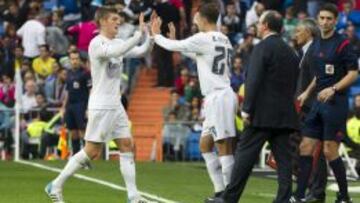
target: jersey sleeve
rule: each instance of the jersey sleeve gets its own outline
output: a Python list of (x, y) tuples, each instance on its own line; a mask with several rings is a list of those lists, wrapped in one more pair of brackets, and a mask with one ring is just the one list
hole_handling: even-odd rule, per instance
[(166, 38), (161, 35), (155, 35), (154, 39), (157, 44), (163, 48), (170, 51), (187, 52), (192, 53), (196, 53), (200, 54), (205, 52), (206, 50), (205, 46), (206, 44), (206, 40), (204, 40), (205, 36), (201, 33), (198, 33), (186, 39), (182, 40), (174, 40), (168, 39)]
[(124, 57), (127, 58), (135, 58), (142, 57), (152, 49), (153, 45), (153, 41), (147, 33), (145, 41), (141, 46), (136, 46), (131, 49), (126, 53)]
[(358, 66), (358, 61), (354, 50), (348, 39), (345, 39), (341, 44), (338, 49), (340, 53), (339, 52), (341, 59), (341, 63), (344, 64), (345, 67), (347, 71), (354, 70), (358, 70), (359, 64)]
[(113, 40), (109, 43), (98, 41), (95, 42), (90, 44), (90, 49), (91, 55), (94, 57), (107, 58), (119, 57), (123, 55), (138, 44), (140, 41), (142, 36), (141, 32), (137, 31), (138, 32), (135, 32), (134, 36), (125, 41), (117, 40)]

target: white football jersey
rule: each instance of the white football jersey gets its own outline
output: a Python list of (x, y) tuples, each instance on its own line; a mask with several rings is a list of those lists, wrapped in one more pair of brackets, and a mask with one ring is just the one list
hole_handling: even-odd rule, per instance
[(233, 48), (227, 36), (226, 36), (220, 32), (214, 31), (210, 32), (200, 32), (184, 40), (179, 41), (167, 39), (160, 35), (155, 35), (155, 42), (164, 48), (173, 51), (178, 51), (196, 60), (201, 91), (204, 96), (205, 96), (216, 90), (222, 89), (230, 87), (230, 77), (232, 64)]
[(89, 56), (91, 69), (92, 83), (92, 88), (89, 100), (89, 109), (115, 109), (120, 107), (121, 102), (120, 86), (123, 62), (123, 58), (141, 39), (141, 32), (136, 32), (133, 37), (125, 41), (118, 39), (109, 39), (101, 35), (96, 36), (91, 42), (89, 46)]

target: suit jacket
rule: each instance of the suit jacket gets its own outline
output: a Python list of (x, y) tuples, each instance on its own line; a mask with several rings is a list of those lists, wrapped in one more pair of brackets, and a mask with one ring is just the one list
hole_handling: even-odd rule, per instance
[(256, 45), (252, 53), (249, 66), (247, 70), (247, 75), (245, 81), (245, 97), (243, 107), (243, 111), (250, 114), (250, 120), (253, 127), (271, 128), (278, 129), (298, 129), (299, 125), (298, 121), (298, 117), (294, 105), (299, 67), (299, 59), (294, 50), (289, 47), (282, 39), (280, 35), (271, 35)]
[[(299, 65), (299, 74), (297, 88), (297, 96), (298, 96), (305, 91), (312, 81), (315, 75), (314, 70), (311, 69), (310, 62), (310, 58), (314, 49), (314, 42), (312, 42), (310, 46), (304, 55), (301, 61)], [(307, 113), (310, 111), (311, 107), (316, 95), (315, 91), (313, 91), (313, 92), (310, 96), (305, 102), (302, 108), (303, 113)]]

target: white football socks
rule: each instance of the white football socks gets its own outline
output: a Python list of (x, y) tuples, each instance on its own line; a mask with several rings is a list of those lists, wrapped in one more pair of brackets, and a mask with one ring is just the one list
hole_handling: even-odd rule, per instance
[(234, 165), (234, 156), (232, 155), (227, 155), (223, 156), (219, 156), (220, 163), (221, 163), (223, 179), (225, 187), (229, 184), (231, 177), (232, 170)]
[(127, 189), (128, 195), (128, 199), (131, 200), (139, 196), (136, 184), (136, 175), (135, 169), (134, 156), (132, 152), (128, 152), (124, 153), (120, 153), (120, 170), (122, 175)]
[(203, 153), (202, 155), (205, 161), (207, 169), (208, 172), (211, 180), (214, 186), (215, 192), (220, 192), (224, 190), (225, 188), (225, 187), (222, 175), (221, 166), (218, 157), (215, 153), (211, 152), (207, 152), (209, 153)]
[(79, 169), (83, 166), (83, 164), (90, 160), (84, 150), (80, 150), (80, 151), (70, 158), (63, 170), (61, 172), (53, 182), (52, 182), (54, 190), (59, 190), (61, 191), (66, 180), (72, 175)]

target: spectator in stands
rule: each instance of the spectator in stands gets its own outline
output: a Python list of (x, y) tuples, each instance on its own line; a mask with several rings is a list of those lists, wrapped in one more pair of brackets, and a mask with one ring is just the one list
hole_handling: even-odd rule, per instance
[(14, 70), (12, 66), (12, 62), (14, 57), (13, 52), (13, 50), (15, 46), (11, 44), (10, 37), (6, 35), (3, 38), (1, 41), (2, 47), (0, 47), (0, 61), (1, 67), (0, 74), (5, 74), (13, 76), (14, 74)]
[(71, 132), (72, 146), (74, 154), (80, 151), (81, 145), (80, 140), (84, 137), (85, 123), (85, 115), (89, 94), (89, 89), (91, 84), (89, 71), (83, 68), (81, 63), (80, 54), (77, 52), (73, 52), (69, 54), (69, 55), (72, 68), (67, 72), (66, 83), (66, 88), (67, 92), (64, 100), (63, 109), (65, 113), (65, 120), (67, 127)]
[(236, 12), (235, 4), (233, 3), (229, 3), (226, 7), (226, 15), (224, 16), (222, 20), (223, 24), (227, 25), (228, 26), (231, 38), (230, 38), (232, 42), (237, 41), (236, 38), (240, 36), (238, 36), (241, 29), (241, 24), (240, 19)]
[(248, 27), (255, 24), (259, 19), (259, 18), (263, 12), (264, 12), (265, 8), (263, 4), (258, 2), (254, 2), (251, 8), (247, 11), (246, 16), (246, 27)]
[(307, 3), (307, 12), (311, 18), (316, 18), (316, 16), (318, 12), (320, 6), (323, 0), (308, 0)]
[(69, 42), (67, 38), (64, 34), (64, 31), (62, 27), (61, 28), (62, 24), (60, 13), (59, 11), (54, 11), (52, 14), (52, 22), (51, 26), (46, 27), (46, 41), (56, 58), (66, 55), (67, 49), (69, 45)]
[(0, 101), (9, 108), (14, 107), (15, 101), (15, 85), (12, 79), (9, 75), (2, 75), (2, 83), (0, 83)]
[(193, 122), (197, 122), (201, 121), (200, 110), (201, 103), (200, 102), (200, 98), (198, 97), (193, 97), (190, 104), (190, 108), (191, 114), (190, 113), (189, 121)]
[[(360, 95), (356, 95), (354, 99), (355, 106), (353, 115), (347, 122), (347, 135), (345, 140), (344, 138), (344, 144), (351, 149), (349, 153), (350, 156), (357, 159), (358, 161), (360, 158)], [(358, 162), (356, 167), (359, 174), (360, 170), (360, 163)]]
[(41, 110), (40, 113), (37, 109), (37, 111), (31, 111), (30, 114), (31, 119), (30, 123), (26, 126), (26, 131), (21, 134), (22, 156), (23, 159), (29, 159), (31, 153), (31, 158), (38, 158), (39, 154), (40, 140), (45, 128), (47, 124), (45, 121), (46, 119), (46, 114), (45, 110)]
[(16, 70), (18, 68), (22, 69), (22, 66), (25, 60), (24, 54), (24, 50), (22, 46), (16, 46), (14, 50), (14, 58), (15, 56), (13, 63), (14, 70)]
[(188, 28), (187, 18), (184, 5), (183, 0), (169, 0), (169, 3), (177, 8), (179, 12), (180, 16), (180, 21), (178, 31), (179, 29), (179, 36), (177, 37), (184, 37), (184, 33)]
[(135, 31), (136, 28), (135, 27), (133, 24), (128, 23), (126, 18), (127, 18), (126, 14), (124, 12), (120, 12), (119, 14), (120, 18), (120, 21), (118, 29), (118, 33), (116, 37), (117, 38), (121, 38), (119, 39), (125, 40), (132, 36)]
[(189, 72), (187, 68), (185, 67), (183, 67), (180, 72), (180, 76), (175, 80), (175, 88), (177, 92), (180, 96), (184, 96), (184, 90), (186, 85), (188, 84), (189, 80)]
[(77, 35), (77, 45), (78, 51), (79, 51), (82, 58), (87, 58), (87, 54), (89, 45), (91, 40), (98, 34), (98, 29), (96, 24), (94, 20), (89, 20), (91, 21), (81, 22), (73, 26), (69, 27), (67, 31), (72, 35)]
[(232, 89), (233, 87), (234, 92), (238, 92), (239, 89), (242, 84), (244, 83), (245, 77), (243, 69), (242, 60), (240, 56), (236, 56), (233, 61), (232, 71), (230, 79), (231, 85)]
[(71, 69), (71, 65), (70, 61), (69, 54), (73, 52), (77, 52), (78, 50), (76, 46), (77, 45), (71, 44), (70, 44), (67, 50), (67, 55), (60, 58), (59, 61), (62, 67), (68, 70)]
[[(170, 52), (156, 45), (155, 44), (154, 51), (154, 59), (157, 63), (158, 73), (158, 77), (157, 86), (162, 87), (172, 87), (174, 83), (174, 74), (173, 61), (172, 56), (174, 55)], [(168, 25), (172, 21), (177, 28), (180, 21), (180, 17), (179, 10), (174, 6), (169, 3), (168, 0), (156, 0), (154, 5), (154, 9), (161, 18), (163, 22), (162, 23), (161, 31), (165, 36), (169, 32)]]
[(24, 86), (26, 86), (26, 82), (30, 80), (36, 81), (35, 75), (34, 74), (30, 68), (30, 65), (25, 63), (24, 62), (23, 67), (23, 68), (28, 70), (24, 71), (23, 82), (24, 82)]
[(64, 26), (67, 27), (71, 26), (79, 22), (81, 18), (80, 11), (78, 4), (78, 1), (70, 0), (58, 0), (58, 4), (59, 8), (63, 10), (64, 15), (63, 20), (64, 18)]
[(236, 50), (236, 55), (238, 55), (241, 57), (244, 68), (246, 70), (247, 66), (248, 68), (249, 61), (252, 51), (258, 40), (259, 39), (255, 38), (255, 35), (251, 33), (246, 33), (244, 36), (244, 40)]
[(37, 106), (36, 98), (36, 94), (37, 88), (36, 83), (34, 80), (30, 79), (25, 84), (25, 92), (22, 96), (22, 103), (23, 111), (26, 113), (33, 108)]
[(360, 58), (360, 40), (358, 36), (356, 34), (355, 26), (350, 24), (351, 25), (348, 25), (345, 32), (347, 36), (350, 41), (351, 46), (352, 45), (355, 52), (358, 58)]
[(338, 22), (336, 26), (336, 29), (340, 31), (344, 31), (346, 29), (347, 25), (351, 24), (355, 26), (357, 33), (360, 35), (360, 30), (357, 30), (358, 29), (360, 28), (360, 11), (354, 10), (354, 5), (352, 0), (348, 0), (343, 2), (343, 12), (341, 12), (339, 13)]
[(13, 2), (9, 2), (8, 7), (1, 15), (1, 18), (10, 23), (16, 24), (15, 25), (17, 29), (21, 27), (22, 24), (24, 24), (27, 18), (27, 14), (29, 9), (29, 2), (31, 1), (25, 1), (25, 5), (23, 5), (20, 9), (18, 5), (15, 1)]
[(45, 92), (46, 98), (50, 106), (54, 107), (58, 107), (62, 106), (62, 104), (65, 98), (65, 86), (66, 76), (67, 72), (66, 69), (60, 68), (60, 69), (56, 71), (53, 75), (48, 77), (45, 82), (45, 86), (44, 90)]
[(200, 90), (200, 86), (198, 78), (199, 77), (195, 74), (194, 74), (190, 76), (190, 80), (186, 85), (184, 89), (184, 93), (185, 101), (188, 103), (192, 102), (193, 98), (197, 97), (198, 98), (202, 98), (202, 95)]
[(45, 44), (45, 40), (46, 32), (45, 26), (47, 22), (47, 14), (43, 13), (41, 13), (37, 15), (35, 19), (32, 19), (28, 20), (25, 24), (24, 23), (18, 31), (17, 29), (17, 35), (22, 38), (22, 45), (24, 48), (24, 56), (30, 59), (32, 59), (36, 57), (40, 54), (39, 46)]
[(5, 30), (5, 37), (6, 35), (9, 39), (9, 45), (10, 43), (9, 48), (10, 46), (12, 50), (19, 44), (20, 40), (21, 39), (17, 36), (16, 31), (16, 26), (13, 24), (12, 23), (8, 23)]
[(57, 9), (56, 9), (52, 12), (51, 21), (51, 26), (59, 27), (62, 31), (66, 30), (64, 26), (63, 18), (63, 14), (61, 10)]
[(190, 112), (189, 113), (189, 108), (183, 104), (180, 103), (179, 94), (175, 91), (177, 90), (173, 90), (172, 92), (171, 90), (171, 96), (169, 105), (164, 108), (163, 113), (164, 117), (167, 122), (170, 118), (171, 113), (174, 112), (176, 115), (176, 120), (181, 121), (185, 121), (189, 118)]
[(283, 21), (284, 25), (284, 31), (285, 31), (283, 35), (287, 41), (291, 40), (292, 35), (293, 37), (294, 31), (298, 23), (298, 19), (295, 16), (294, 9), (295, 8), (291, 6), (287, 8), (286, 11), (285, 17)]
[(42, 78), (40, 79), (45, 79), (45, 78), (53, 73), (53, 67), (55, 62), (56, 64), (56, 60), (52, 57), (51, 58), (49, 47), (49, 46), (45, 44), (40, 46), (40, 56), (34, 59), (32, 65), (34, 71), (37, 77)]
[(152, 8), (151, 1), (133, 0), (131, 0), (130, 3), (124, 11), (126, 14), (134, 24), (138, 24), (138, 21), (140, 13), (144, 13), (145, 17), (145, 21), (149, 19), (152, 12)]
[(11, 109), (6, 106), (1, 102), (0, 103), (0, 142), (3, 142), (4, 144), (4, 148), (5, 148), (7, 153), (11, 153), (12, 149), (13, 138), (12, 133), (12, 129), (14, 120), (13, 120), (12, 116)]
[(48, 105), (44, 94), (39, 92), (38, 93), (37, 92), (35, 97), (36, 101), (36, 105), (37, 104), (35, 108), (40, 109), (47, 109), (45, 108), (49, 106)]

